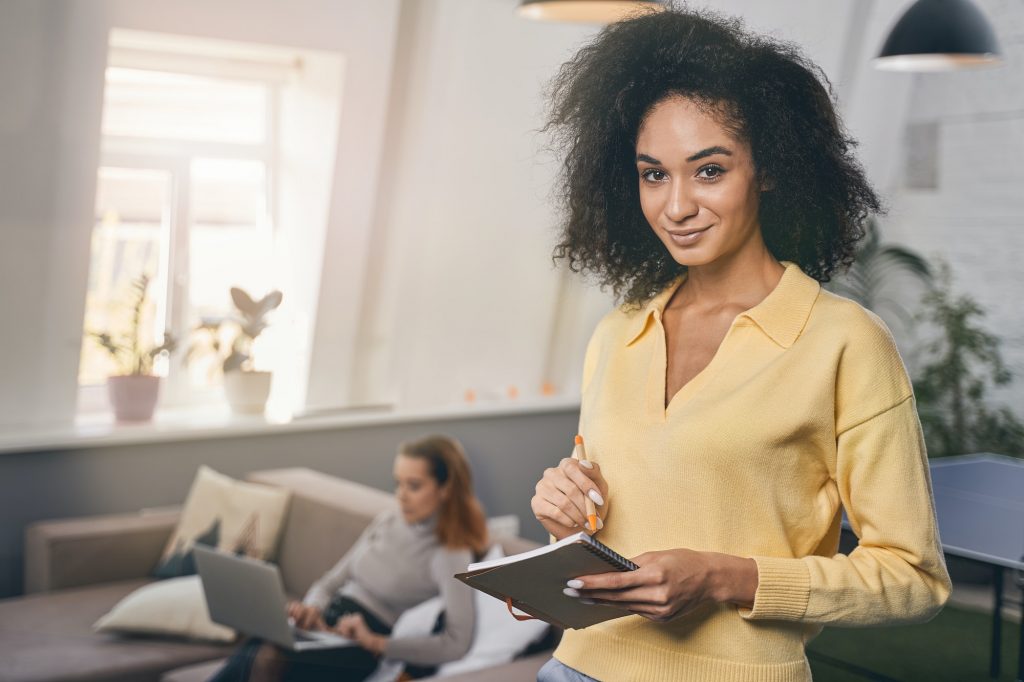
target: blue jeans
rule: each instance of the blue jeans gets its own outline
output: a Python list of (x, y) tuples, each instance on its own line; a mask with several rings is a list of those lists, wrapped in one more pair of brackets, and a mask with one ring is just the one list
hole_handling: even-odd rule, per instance
[(537, 678), (537, 682), (599, 682), (599, 681), (576, 670), (562, 663), (554, 658), (550, 658), (538, 672)]

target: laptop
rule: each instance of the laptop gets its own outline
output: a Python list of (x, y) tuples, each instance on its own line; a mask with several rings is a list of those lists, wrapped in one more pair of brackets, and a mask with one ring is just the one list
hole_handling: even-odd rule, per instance
[(329, 632), (304, 630), (296, 627), (287, 615), (287, 602), (279, 572), (275, 565), (252, 558), (225, 553), (203, 545), (195, 545), (194, 550), (196, 564), (202, 583), (210, 616), (213, 621), (274, 643), (286, 649), (297, 651), (354, 646), (358, 646), (357, 642)]

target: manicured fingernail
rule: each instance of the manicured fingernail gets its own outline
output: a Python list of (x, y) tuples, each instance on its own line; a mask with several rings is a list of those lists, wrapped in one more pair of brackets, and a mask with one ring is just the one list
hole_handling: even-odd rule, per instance
[(597, 603), (593, 600), (581, 597), (580, 600), (579, 598), (580, 603), (588, 605), (593, 605)]
[(598, 530), (602, 529), (604, 525), (603, 521), (604, 520), (599, 517), (597, 519), (598, 526)]
[(584, 586), (583, 580), (573, 579), (567, 581), (566, 585), (570, 588), (577, 589), (582, 589)]
[(603, 506), (604, 502), (602, 497), (597, 490), (589, 490), (589, 496), (593, 501), (597, 505)]
[(580, 460), (580, 465), (586, 468), (591, 469), (593, 468), (593, 464), (590, 461), (586, 460)]
[(576, 598), (580, 596), (578, 591), (576, 589), (568, 588), (564, 588), (562, 593), (567, 596)]

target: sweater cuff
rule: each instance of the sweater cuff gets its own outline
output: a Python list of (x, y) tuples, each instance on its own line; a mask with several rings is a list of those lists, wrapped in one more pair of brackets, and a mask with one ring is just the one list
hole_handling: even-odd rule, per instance
[(327, 608), (331, 600), (331, 596), (322, 590), (318, 590), (314, 588), (309, 590), (303, 599), (303, 604), (313, 606), (317, 608), (322, 612)]
[(752, 557), (757, 564), (758, 576), (758, 584), (752, 608), (738, 607), (741, 617), (752, 620), (769, 619), (795, 621), (803, 619), (808, 606), (810, 589), (810, 574), (806, 563), (800, 559), (772, 557)]

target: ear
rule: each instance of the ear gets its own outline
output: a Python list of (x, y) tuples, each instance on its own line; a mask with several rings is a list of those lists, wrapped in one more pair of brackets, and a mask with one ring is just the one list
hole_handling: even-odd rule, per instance
[(770, 191), (774, 190), (776, 185), (775, 184), (774, 178), (763, 176), (760, 178), (759, 188), (761, 192)]

